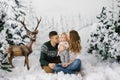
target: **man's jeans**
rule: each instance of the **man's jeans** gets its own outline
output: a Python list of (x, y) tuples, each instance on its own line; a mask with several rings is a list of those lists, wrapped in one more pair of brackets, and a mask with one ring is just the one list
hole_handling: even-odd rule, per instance
[(63, 71), (66, 75), (67, 73), (70, 74), (74, 74), (76, 72), (80, 71), (81, 65), (81, 60), (79, 59), (75, 59), (69, 66), (65, 68), (64, 66), (63, 68), (61, 64), (57, 64), (54, 69), (55, 72), (57, 73), (61, 71)]

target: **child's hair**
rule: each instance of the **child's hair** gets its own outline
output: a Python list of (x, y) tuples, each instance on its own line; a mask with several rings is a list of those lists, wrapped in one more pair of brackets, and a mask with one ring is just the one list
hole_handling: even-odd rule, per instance
[(52, 38), (50, 37), (54, 36), (59, 34), (55, 31), (51, 31), (49, 34), (49, 38)]
[[(65, 32), (64, 31), (61, 35), (61, 36), (64, 35), (65, 35), (67, 39), (67, 33)], [(68, 42), (68, 39), (67, 40)]]
[(66, 32), (64, 32), (60, 35), (66, 35), (67, 36)]
[(70, 51), (71, 51), (75, 53), (79, 53), (80, 52), (82, 48), (80, 42), (80, 37), (77, 31), (73, 30), (72, 29), (69, 33), (70, 41), (69, 40)]

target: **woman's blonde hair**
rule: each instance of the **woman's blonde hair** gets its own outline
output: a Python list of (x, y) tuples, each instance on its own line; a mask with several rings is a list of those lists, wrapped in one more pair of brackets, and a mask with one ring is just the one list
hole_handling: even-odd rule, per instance
[(80, 52), (82, 48), (80, 42), (81, 42), (80, 37), (77, 31), (73, 30), (72, 29), (69, 33), (70, 41), (69, 40), (69, 45), (70, 51), (74, 52), (75, 53), (79, 53)]

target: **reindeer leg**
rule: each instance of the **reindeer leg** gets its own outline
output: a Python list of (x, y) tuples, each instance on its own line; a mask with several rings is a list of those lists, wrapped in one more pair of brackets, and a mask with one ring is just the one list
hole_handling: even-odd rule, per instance
[(25, 56), (25, 63), (27, 66), (28, 71), (29, 69), (29, 65), (28, 56)]
[(9, 57), (8, 58), (9, 62), (12, 67), (13, 69), (14, 67), (13, 63), (12, 65), (12, 60), (14, 56), (9, 55), (11, 56)]

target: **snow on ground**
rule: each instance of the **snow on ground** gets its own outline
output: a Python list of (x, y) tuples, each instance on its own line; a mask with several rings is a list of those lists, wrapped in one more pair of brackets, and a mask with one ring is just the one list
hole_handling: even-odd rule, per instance
[[(13, 63), (15, 67), (16, 68), (12, 69), (12, 72), (0, 71), (0, 80), (119, 80), (120, 78), (120, 64), (115, 63), (110, 63), (106, 61), (103, 62), (99, 57), (94, 57), (96, 56), (87, 53), (86, 49), (88, 45), (87, 42), (87, 40), (89, 37), (90, 32), (95, 28), (95, 25), (91, 26), (93, 27), (89, 26), (78, 31), (81, 37), (81, 41), (83, 48), (83, 49), (80, 56), (79, 56), (82, 61), (82, 68), (85, 75), (84, 74), (84, 79), (79, 73), (78, 75), (74, 74), (70, 75), (68, 74), (64, 74), (61, 72), (57, 74), (47, 73), (46, 73), (41, 69), (39, 61), (40, 53), (40, 46), (41, 46), (43, 42), (47, 41), (48, 33), (51, 30), (44, 28), (47, 30), (42, 29), (39, 31), (39, 35), (38, 36), (37, 41), (34, 46), (34, 50), (32, 54), (29, 57), (30, 70), (28, 71), (25, 65), (25, 68), (24, 65), (24, 57), (15, 57), (13, 61)], [(42, 32), (42, 36), (41, 34)]]

